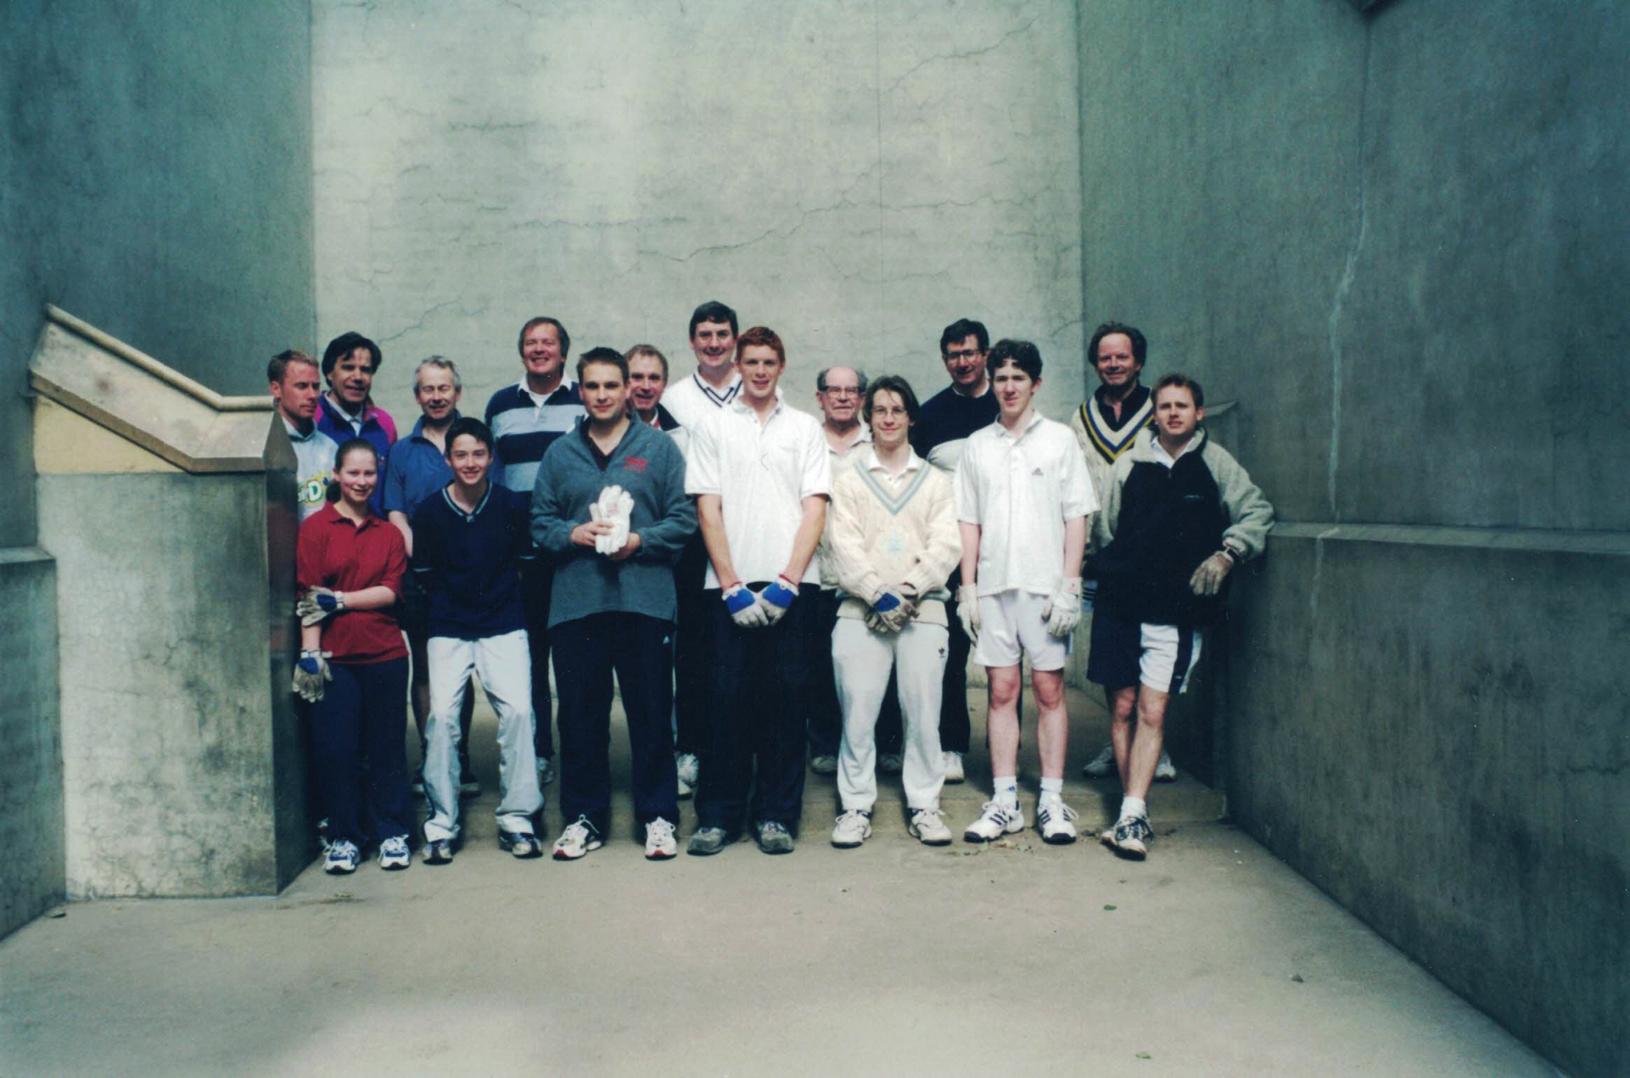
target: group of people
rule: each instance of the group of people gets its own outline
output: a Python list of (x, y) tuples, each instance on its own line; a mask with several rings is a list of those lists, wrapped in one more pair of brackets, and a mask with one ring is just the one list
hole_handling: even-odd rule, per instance
[[(1273, 511), (1241, 467), (1205, 434), (1203, 389), (1179, 373), (1142, 385), (1147, 342), (1133, 326), (1103, 324), (1088, 345), (1101, 385), (1065, 425), (1035, 411), (1043, 358), (1026, 340), (996, 341), (977, 320), (953, 321), (938, 343), (951, 384), (921, 403), (906, 379), (832, 366), (815, 378), (819, 419), (787, 402), (785, 344), (766, 326), (739, 331), (736, 312), (714, 300), (694, 310), (688, 333), (696, 370), (672, 381), (666, 356), (650, 345), (585, 350), (566, 379), (571, 338), (557, 318), (531, 318), (518, 335), (523, 377), (492, 395), (482, 421), (460, 414), (461, 379), (453, 361), (432, 355), (413, 374), (420, 417), (406, 438), (371, 398), (381, 350), (356, 332), (334, 338), (320, 360), (292, 350), (270, 361), (269, 386), (298, 458), (300, 651), (293, 686), (308, 708), (329, 872), (353, 872), (370, 846), (387, 870), (411, 863), (413, 784), (428, 802), (420, 846), (427, 864), (450, 863), (460, 846), (460, 798), (479, 791), (467, 759), (475, 678), (498, 716), (500, 845), (518, 858), (541, 856), (542, 787), (559, 775), (562, 823), (552, 857), (573, 861), (602, 846), (610, 830), (609, 724), (615, 677), (630, 735), (634, 811), (648, 859), (677, 855), (678, 799), (694, 794), (697, 823), (685, 846), (691, 855), (713, 855), (748, 833), (767, 854), (794, 850), (807, 768), (835, 775), (841, 806), (830, 842), (849, 849), (869, 838), (879, 770), (900, 773), (913, 837), (932, 846), (954, 839), (939, 806), (943, 784), (963, 781), (970, 731), (965, 678), (969, 655), (988, 671), (992, 795), (962, 836), (989, 843), (1027, 826), (1017, 784), (1022, 659), (1029, 658), (1042, 772), (1034, 826), (1048, 844), (1077, 840), (1076, 814), (1062, 799), (1068, 728), (1062, 669), (1084, 609), (1092, 613), (1088, 677), (1106, 688), (1113, 736), (1087, 773), (1117, 772), (1125, 793), (1118, 819), (1099, 838), (1123, 857), (1143, 858), (1152, 839), (1146, 800), (1153, 780), (1173, 774), (1162, 744), (1166, 702), (1185, 687), (1234, 566), (1262, 552)], [(411, 701), (423, 752), (417, 785), (407, 776), (404, 701)], [(551, 726), (550, 660), (559, 704), (559, 768)]]

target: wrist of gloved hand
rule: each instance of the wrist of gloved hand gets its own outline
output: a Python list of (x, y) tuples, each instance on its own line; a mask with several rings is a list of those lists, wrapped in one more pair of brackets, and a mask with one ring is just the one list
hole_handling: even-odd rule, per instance
[(980, 624), (980, 619), (977, 589), (975, 583), (965, 583), (959, 586), (957, 594), (957, 618), (969, 640), (976, 640)]
[(325, 682), (332, 681), (332, 675), (327, 660), (330, 653), (313, 650), (303, 650), (295, 665), (293, 676), (293, 692), (309, 703), (315, 703), (323, 697)]

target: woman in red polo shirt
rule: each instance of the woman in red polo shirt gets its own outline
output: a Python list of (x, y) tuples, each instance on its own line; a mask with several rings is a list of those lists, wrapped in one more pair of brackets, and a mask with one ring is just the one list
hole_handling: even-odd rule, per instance
[(409, 866), (410, 807), (405, 758), (405, 698), (408, 675), (407, 653), (394, 611), (407, 565), (402, 533), (368, 509), (380, 473), (377, 452), (367, 440), (352, 439), (339, 446), (328, 504), (300, 526), (296, 573), (302, 620), (302, 653), (295, 672), (295, 691), (309, 702), (316, 776), (330, 843), (323, 867), (332, 875), (354, 872), (367, 845), (377, 843), (381, 868), (400, 869)]

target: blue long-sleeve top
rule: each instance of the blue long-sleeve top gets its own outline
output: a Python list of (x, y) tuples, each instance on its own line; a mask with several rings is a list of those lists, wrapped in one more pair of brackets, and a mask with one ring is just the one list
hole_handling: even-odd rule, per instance
[[(539, 547), (556, 556), (548, 626), (606, 612), (638, 613), (670, 622), (675, 619), (676, 603), (672, 568), (697, 525), (694, 505), (684, 492), (685, 462), (670, 437), (634, 421), (609, 456), (602, 456), (589, 438), (585, 419), (549, 446), (539, 466), (533, 490), (531, 517), (532, 536)], [(619, 562), (570, 541), (573, 528), (591, 519), (590, 508), (607, 486), (618, 485), (633, 498), (629, 532), (640, 535), (640, 547), (631, 558)]]

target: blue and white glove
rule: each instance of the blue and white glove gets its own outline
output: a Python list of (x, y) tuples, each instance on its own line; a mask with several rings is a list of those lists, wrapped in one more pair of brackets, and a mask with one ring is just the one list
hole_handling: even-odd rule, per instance
[(325, 682), (332, 681), (332, 675), (326, 660), (330, 653), (318, 651), (303, 651), (295, 666), (293, 676), (293, 692), (308, 703), (320, 702), (324, 694)]
[(297, 601), (295, 611), (303, 626), (311, 626), (319, 623), (330, 616), (344, 611), (345, 607), (343, 593), (320, 587), (314, 587), (303, 597)]
[(758, 602), (766, 617), (766, 625), (774, 625), (784, 616), (798, 595), (798, 585), (784, 576), (779, 576), (759, 593)]
[(892, 633), (901, 631), (916, 613), (915, 604), (907, 601), (892, 588), (884, 588), (873, 601), (867, 623), (875, 632)]
[(757, 596), (739, 581), (723, 592), (722, 598), (732, 619), (737, 626), (746, 629), (752, 629), (764, 627), (770, 624), (768, 616), (761, 607)]

